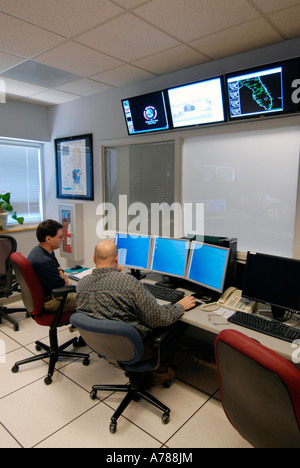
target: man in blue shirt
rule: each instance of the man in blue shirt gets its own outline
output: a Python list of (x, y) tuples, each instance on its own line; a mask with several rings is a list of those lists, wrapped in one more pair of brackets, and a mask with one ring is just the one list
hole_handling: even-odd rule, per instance
[[(44, 308), (53, 311), (58, 310), (60, 303), (60, 298), (53, 298), (51, 295), (51, 291), (55, 288), (62, 287), (68, 285), (68, 279), (65, 275), (58, 262), (55, 255), (54, 250), (58, 249), (63, 239), (63, 226), (56, 221), (50, 219), (40, 223), (36, 231), (36, 235), (39, 243), (29, 254), (28, 259), (32, 265), (35, 272), (43, 287), (45, 295), (45, 304)], [(64, 307), (64, 311), (76, 309), (76, 293), (69, 293)]]

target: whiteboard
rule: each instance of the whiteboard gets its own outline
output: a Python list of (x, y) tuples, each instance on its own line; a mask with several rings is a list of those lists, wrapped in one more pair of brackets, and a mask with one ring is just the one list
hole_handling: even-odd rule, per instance
[(204, 234), (213, 236), (238, 237), (238, 250), (245, 252), (249, 250), (283, 256), (293, 257), (294, 239), (299, 167), (300, 135), (300, 127), (286, 127), (282, 129), (269, 129), (237, 132), (217, 135), (189, 137), (183, 140), (183, 164), (182, 195), (183, 203), (204, 203)]

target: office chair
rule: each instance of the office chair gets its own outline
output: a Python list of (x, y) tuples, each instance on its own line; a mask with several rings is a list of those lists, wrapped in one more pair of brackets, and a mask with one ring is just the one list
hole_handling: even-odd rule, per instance
[(300, 373), (293, 364), (275, 352), (262, 345), (258, 342), (235, 330), (228, 330), (220, 331), (215, 343), (216, 358), (222, 405), (229, 420), (238, 432), (255, 448), (300, 448)]
[(45, 313), (44, 306), (44, 291), (42, 286), (36, 275), (30, 262), (17, 251), (11, 255), (12, 264), (21, 289), (22, 298), (25, 305), (32, 318), (40, 325), (49, 327), (49, 338), (50, 346), (44, 344), (39, 341), (35, 342), (37, 351), (44, 350), (47, 352), (41, 354), (15, 363), (12, 369), (13, 374), (19, 371), (19, 366), (25, 364), (50, 357), (47, 377), (43, 381), (48, 385), (52, 383), (52, 378), (56, 363), (60, 357), (71, 358), (78, 358), (83, 359), (83, 365), (89, 365), (89, 354), (86, 354), (64, 351), (68, 346), (73, 345), (74, 347), (78, 346), (78, 339), (75, 338), (58, 347), (57, 327), (69, 324), (71, 315), (77, 311), (64, 312), (63, 309), (68, 293), (75, 291), (75, 286), (67, 286), (53, 290), (51, 295), (62, 298), (61, 304), (59, 310), (52, 313), (48, 310)]
[(170, 409), (163, 404), (147, 392), (143, 383), (143, 378), (149, 371), (157, 369), (164, 354), (162, 344), (166, 332), (159, 332), (154, 339), (154, 345), (156, 349), (156, 354), (153, 358), (141, 361), (144, 348), (142, 338), (136, 329), (125, 322), (113, 320), (101, 320), (79, 312), (70, 317), (70, 322), (77, 327), (86, 344), (101, 357), (105, 358), (109, 363), (124, 370), (126, 375), (129, 379), (128, 385), (94, 385), (90, 394), (91, 399), (96, 399), (98, 389), (99, 390), (126, 392), (126, 395), (112, 417), (109, 428), (111, 433), (115, 433), (117, 428), (117, 420), (132, 400), (136, 400), (140, 397), (163, 412), (161, 421), (165, 424), (169, 423)]
[[(19, 290), (17, 282), (13, 273), (13, 270), (10, 258), (11, 254), (16, 251), (17, 247), (17, 242), (13, 237), (6, 235), (0, 235), (0, 298), (7, 298)], [(27, 312), (26, 308), (13, 308), (4, 306), (0, 304), (0, 323), (2, 322), (2, 318), (10, 322), (13, 326), (14, 331), (19, 331), (19, 325), (17, 321), (10, 316), (10, 314), (18, 312)]]

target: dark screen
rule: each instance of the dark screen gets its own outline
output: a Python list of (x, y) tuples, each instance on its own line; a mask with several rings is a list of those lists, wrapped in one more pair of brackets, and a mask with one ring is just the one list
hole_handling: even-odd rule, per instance
[(284, 308), (283, 309), (300, 311), (300, 261), (283, 257), (279, 257), (263, 254), (249, 252), (247, 258), (245, 277), (242, 295), (247, 298), (260, 302)]

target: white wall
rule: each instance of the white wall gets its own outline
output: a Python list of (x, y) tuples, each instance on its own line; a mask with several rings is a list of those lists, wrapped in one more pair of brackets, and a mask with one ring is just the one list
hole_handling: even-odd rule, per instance
[[(92, 133), (94, 142), (94, 174), (95, 200), (91, 202), (84, 202), (84, 230), (83, 234), (85, 256), (84, 261), (87, 265), (91, 262), (94, 246), (98, 240), (96, 233), (96, 226), (99, 219), (96, 215), (96, 208), (102, 201), (102, 176), (101, 145), (108, 140), (124, 140), (134, 142), (136, 137), (128, 137), (121, 105), (121, 99), (153, 91), (167, 87), (203, 79), (236, 70), (297, 56), (300, 49), (300, 39), (296, 39), (247, 53), (197, 66), (190, 69), (160, 77), (121, 89), (112, 90), (102, 94), (81, 99), (63, 105), (46, 108), (18, 102), (10, 102), (0, 105), (0, 136), (51, 142), (45, 144), (44, 161), (45, 191), (45, 218), (58, 218), (58, 207), (61, 201), (56, 198), (54, 143), (55, 138)], [(222, 131), (232, 131), (233, 125), (236, 131), (240, 125), (226, 124), (224, 126), (208, 127), (184, 132), (180, 131), (166, 132), (167, 139), (173, 136), (177, 139), (182, 136), (212, 134)], [(35, 242), (33, 233), (24, 243), (24, 249), (29, 243)], [(243, 132), (247, 127), (252, 129), (253, 123), (241, 125)], [(145, 136), (144, 139), (153, 140), (155, 136)], [(278, 125), (278, 121), (274, 119), (274, 126)], [(62, 258), (62, 264), (67, 263)]]

